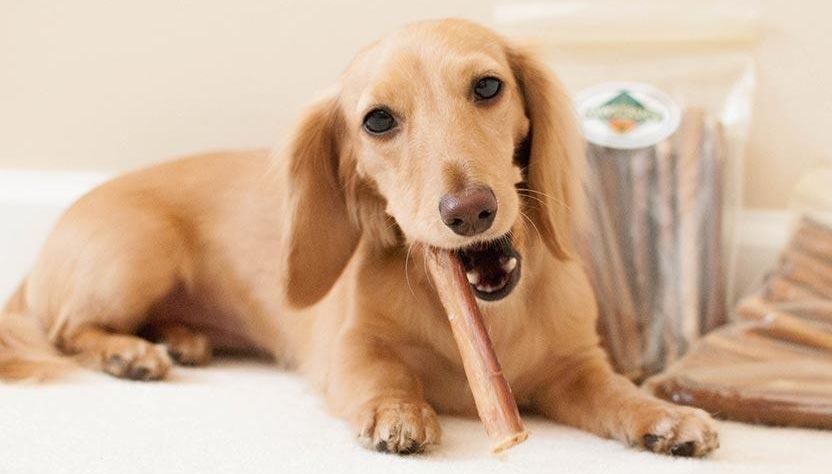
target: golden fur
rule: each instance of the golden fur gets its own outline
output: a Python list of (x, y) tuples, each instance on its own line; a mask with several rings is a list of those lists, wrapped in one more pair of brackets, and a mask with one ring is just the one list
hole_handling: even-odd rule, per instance
[[(363, 444), (389, 452), (413, 452), (440, 442), (440, 431), (434, 411), (471, 415), (476, 413), (449, 325), (422, 262), (425, 247), (457, 248), (509, 234), (524, 263), (520, 283), (506, 299), (481, 304), (500, 362), (520, 405), (556, 420), (657, 452), (701, 456), (718, 446), (711, 419), (704, 412), (657, 401), (612, 372), (596, 336), (594, 299), (571, 238), (580, 217), (581, 142), (566, 95), (540, 62), (483, 27), (461, 20), (443, 20), (407, 26), (360, 52), (333, 90), (311, 106), (277, 160), (262, 151), (211, 154), (179, 160), (114, 179), (81, 198), (62, 218), (49, 237), (28, 277), (7, 305), (0, 321), (0, 375), (7, 379), (46, 378), (68, 369), (70, 354), (77, 362), (118, 376), (140, 379), (162, 379), (175, 362), (205, 364), (213, 347), (257, 348), (298, 369), (323, 393), (332, 412), (350, 421)], [(456, 235), (441, 222), (436, 204), (443, 194), (481, 183), (492, 188), (500, 206), (492, 227), (480, 236)], [(372, 137), (362, 131), (361, 122), (368, 109), (380, 103), (394, 110), (401, 127), (392, 136)], [(471, 102), (471, 82), (486, 73), (504, 81), (502, 96), (485, 107)]]

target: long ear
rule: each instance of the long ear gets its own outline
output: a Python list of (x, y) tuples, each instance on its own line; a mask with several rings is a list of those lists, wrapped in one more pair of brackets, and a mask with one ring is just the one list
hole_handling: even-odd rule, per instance
[(529, 187), (538, 193), (539, 199), (530, 199), (531, 216), (543, 240), (553, 255), (562, 260), (573, 258), (573, 234), (582, 216), (581, 201), (581, 166), (584, 160), (582, 139), (575, 118), (571, 101), (563, 88), (556, 80), (547, 67), (525, 52), (509, 48), (507, 54), (524, 99), (526, 114), (530, 121), (530, 130), (526, 145), (528, 152), (526, 167), (526, 179)]
[(328, 98), (315, 103), (300, 121), (281, 159), (281, 186), (283, 209), (281, 235), (281, 258), (285, 259), (281, 284), (285, 302), (296, 308), (307, 307), (317, 302), (328, 292), (342, 272), (356, 248), (361, 232), (348, 216), (344, 190), (339, 174), (339, 167), (343, 146), (341, 140), (345, 133), (345, 126), (337, 99)]

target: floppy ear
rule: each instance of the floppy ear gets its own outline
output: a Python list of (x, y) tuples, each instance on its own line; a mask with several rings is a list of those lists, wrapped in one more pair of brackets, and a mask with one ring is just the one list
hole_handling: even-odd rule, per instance
[(526, 144), (526, 181), (531, 189), (540, 193), (538, 199), (529, 199), (530, 214), (545, 244), (556, 257), (563, 260), (572, 258), (573, 250), (572, 235), (581, 216), (581, 177), (580, 169), (583, 162), (583, 142), (575, 118), (570, 98), (546, 66), (525, 52), (509, 48), (507, 54), (524, 99), (525, 111), (530, 123), (530, 129)]
[(281, 287), (285, 301), (292, 307), (301, 308), (309, 306), (323, 298), (343, 271), (359, 241), (360, 231), (348, 216), (344, 190), (339, 174), (345, 127), (337, 98), (328, 98), (315, 103), (300, 121), (283, 155), (280, 169), (283, 212), (280, 256), (286, 260), (282, 268)]

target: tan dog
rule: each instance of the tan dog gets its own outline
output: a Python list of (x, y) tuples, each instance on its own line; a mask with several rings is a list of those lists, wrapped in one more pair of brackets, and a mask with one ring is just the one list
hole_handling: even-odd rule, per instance
[(0, 374), (8, 380), (58, 375), (71, 364), (65, 355), (119, 377), (154, 380), (166, 376), (172, 360), (186, 364), (205, 364), (213, 347), (259, 348), (298, 368), (325, 394), (329, 408), (352, 423), (362, 443), (382, 451), (411, 453), (440, 442), (436, 412), (475, 415), (475, 409), (450, 328), (423, 264), (423, 249), (429, 246), (457, 249), (479, 298), (499, 358), (520, 405), (552, 419), (657, 452), (699, 457), (718, 447), (712, 420), (703, 411), (669, 404), (647, 396), (612, 371), (595, 333), (595, 301), (570, 239), (579, 213), (581, 143), (567, 98), (544, 66), (485, 28), (464, 21), (450, 20), (411, 24), (359, 53), (332, 93), (310, 107), (276, 165), (266, 152), (224, 153), (183, 159), (115, 179), (80, 199), (57, 224), (31, 272), (4, 311), (0, 328)]

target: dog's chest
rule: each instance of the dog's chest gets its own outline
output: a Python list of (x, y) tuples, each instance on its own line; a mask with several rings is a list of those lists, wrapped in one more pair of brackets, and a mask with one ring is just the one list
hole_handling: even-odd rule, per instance
[[(397, 347), (398, 356), (419, 375), (427, 399), (439, 412), (476, 416), (476, 409), (458, 350), (451, 333), (450, 326), (446, 324), (444, 332), (428, 344), (401, 345)], [(522, 318), (523, 314), (512, 314), (499, 311), (488, 311), (485, 315), (487, 329), (494, 345), (504, 375), (511, 386), (518, 403), (522, 406), (528, 405), (532, 396), (534, 373), (542, 369), (541, 365), (545, 352), (545, 341), (530, 323), (524, 326), (520, 321), (509, 321), (497, 319), (513, 317)]]

